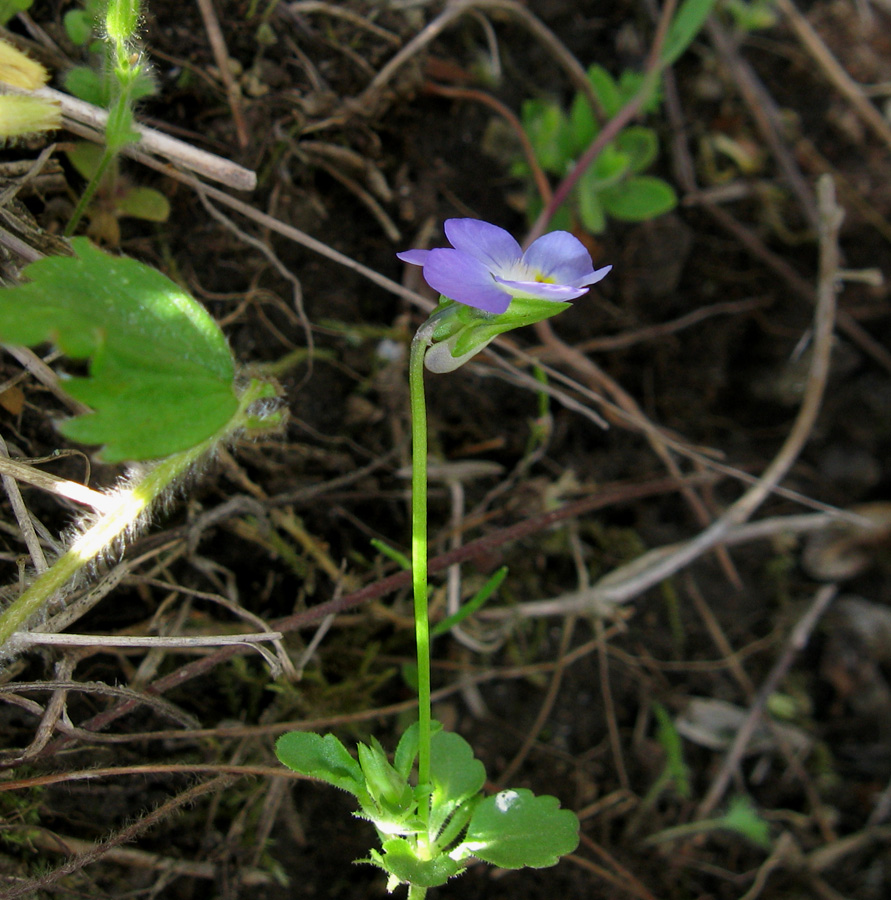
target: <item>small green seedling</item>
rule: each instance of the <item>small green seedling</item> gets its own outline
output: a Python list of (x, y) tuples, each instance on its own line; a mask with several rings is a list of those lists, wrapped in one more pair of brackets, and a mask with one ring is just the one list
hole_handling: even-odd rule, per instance
[(446, 732), (431, 717), (431, 639), (451, 628), (484, 603), (499, 586), (507, 570), (497, 571), (466, 607), (431, 631), (428, 610), (427, 482), (428, 450), (424, 371), (442, 374), (454, 371), (483, 350), (498, 335), (560, 314), (610, 271), (610, 266), (595, 271), (587, 249), (567, 232), (554, 232), (538, 239), (524, 253), (513, 237), (502, 228), (473, 219), (450, 219), (444, 229), (454, 247), (431, 250), (408, 250), (397, 255), (405, 262), (423, 267), (425, 281), (440, 292), (439, 305), (413, 336), (409, 357), (409, 389), (412, 429), (412, 569), (417, 669), (402, 671), (417, 684), (419, 720), (402, 735), (391, 763), (378, 741), (359, 745), (356, 760), (336, 737), (294, 731), (279, 738), (275, 750), (281, 762), (297, 772), (350, 792), (359, 802), (357, 816), (371, 821), (382, 845), (364, 860), (388, 873), (388, 891), (407, 884), (409, 900), (421, 900), (428, 891), (462, 872), (473, 858), (507, 869), (550, 867), (579, 844), (579, 819), (553, 796), (536, 796), (527, 789), (504, 790), (493, 796), (484, 796), (485, 770), (467, 742), (457, 734)]
[(749, 797), (743, 795), (732, 798), (726, 812), (720, 816), (696, 821), (672, 827), (653, 834), (644, 839), (644, 844), (656, 844), (714, 832), (729, 832), (740, 836), (764, 850), (771, 850), (770, 830), (769, 823), (759, 814)]
[[(158, 223), (168, 221), (171, 207), (166, 196), (155, 189), (143, 186), (133, 185), (127, 177), (120, 173), (116, 158), (100, 177), (94, 197), (86, 213), (90, 221), (88, 233), (99, 242), (116, 247), (120, 242), (119, 218), (130, 217)], [(105, 151), (96, 144), (88, 142), (76, 142), (66, 153), (72, 165), (87, 182), (91, 182), (99, 174)]]
[[(85, 0), (82, 7), (68, 10), (63, 17), (63, 26), (69, 39), (76, 46), (84, 49), (91, 57), (90, 64), (76, 66), (67, 71), (63, 77), (63, 83), (67, 91), (78, 98), (101, 108), (110, 108), (115, 99), (120, 83), (114, 71), (114, 42), (102, 36), (101, 24), (105, 17), (107, 0)], [(131, 88), (130, 98), (133, 102), (154, 94), (157, 88), (154, 78), (145, 65), (141, 65)], [(130, 43), (135, 35), (135, 27), (125, 40)]]
[[(66, 228), (66, 235), (73, 234), (82, 217), (90, 207), (96, 193), (102, 188), (106, 196), (126, 203), (125, 195), (118, 197), (118, 155), (126, 145), (138, 141), (139, 136), (134, 127), (134, 106), (138, 100), (154, 92), (155, 86), (143, 54), (137, 45), (136, 38), (141, 11), (140, 0), (88, 0), (82, 10), (71, 10), (65, 21), (66, 31), (74, 43), (85, 45), (96, 58), (96, 66), (77, 66), (65, 76), (65, 88), (81, 99), (107, 109), (109, 113), (105, 131), (105, 146), (96, 162), (80, 159), (80, 166), (90, 171), (89, 181)], [(159, 214), (158, 201), (144, 200), (141, 204), (137, 193), (135, 200), (136, 208), (144, 212), (151, 207), (155, 217)], [(101, 22), (102, 40), (94, 40), (93, 21)]]
[[(605, 230), (607, 217), (630, 222), (652, 219), (673, 209), (677, 203), (677, 196), (670, 184), (657, 177), (644, 174), (656, 159), (659, 151), (658, 137), (651, 128), (635, 125), (624, 128), (579, 178), (568, 203), (552, 221), (555, 226), (569, 227), (573, 218), (577, 218), (587, 231), (599, 234)], [(530, 140), (537, 161), (544, 171), (561, 178), (566, 176), (597, 135), (600, 129), (586, 97), (578, 92), (568, 112), (555, 102), (536, 99), (525, 100), (522, 107), (522, 124)], [(626, 70), (617, 81), (601, 66), (593, 65), (588, 70), (588, 78), (606, 118), (612, 118), (640, 90), (644, 75)], [(530, 184), (528, 212), (531, 221), (540, 213), (541, 203)], [(516, 161), (511, 174), (527, 179), (531, 173), (525, 161)], [(656, 112), (660, 101), (658, 93), (653, 92), (644, 107), (644, 112)]]
[(336, 736), (299, 732), (286, 733), (276, 742), (276, 753), (281, 762), (293, 770), (346, 791), (356, 798), (360, 809), (355, 815), (374, 824), (381, 842), (381, 852), (372, 849), (369, 858), (359, 861), (376, 866), (388, 874), (388, 891), (400, 884), (409, 884), (409, 898), (422, 898), (426, 891), (461, 873), (473, 858), (507, 869), (553, 867), (561, 856), (574, 850), (579, 842), (577, 817), (551, 796), (536, 796), (526, 789), (508, 790), (484, 797), (485, 769), (465, 740), (431, 721), (430, 782), (420, 784), (412, 777), (419, 749), (419, 727), (417, 723), (403, 733), (391, 764), (378, 741), (358, 745), (358, 760), (353, 758)]

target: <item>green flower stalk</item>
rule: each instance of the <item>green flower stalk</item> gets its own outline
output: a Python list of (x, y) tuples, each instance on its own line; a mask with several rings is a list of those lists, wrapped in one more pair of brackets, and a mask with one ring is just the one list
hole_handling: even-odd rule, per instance
[[(378, 741), (359, 745), (357, 762), (335, 736), (296, 732), (283, 735), (276, 743), (277, 757), (289, 768), (352, 793), (360, 807), (356, 815), (374, 824), (382, 846), (363, 861), (387, 872), (387, 890), (407, 884), (409, 900), (423, 900), (429, 890), (461, 873), (473, 857), (503, 868), (550, 867), (579, 844), (579, 822), (573, 811), (561, 809), (558, 799), (519, 788), (484, 797), (485, 769), (465, 740), (431, 719), (430, 630), (427, 603), (427, 424), (423, 369), (438, 373), (453, 372), (489, 344), (498, 334), (551, 317), (567, 308), (610, 270), (610, 266), (594, 271), (588, 251), (572, 235), (556, 231), (537, 240), (524, 254), (515, 240), (502, 228), (472, 219), (451, 219), (444, 226), (453, 248), (406, 251), (397, 255), (405, 261), (423, 267), (426, 281), (441, 292), (440, 305), (418, 330), (411, 344), (409, 370), (412, 443), (412, 574), (418, 671), (418, 720), (401, 737), (391, 764)], [(411, 778), (417, 759), (417, 777)]]

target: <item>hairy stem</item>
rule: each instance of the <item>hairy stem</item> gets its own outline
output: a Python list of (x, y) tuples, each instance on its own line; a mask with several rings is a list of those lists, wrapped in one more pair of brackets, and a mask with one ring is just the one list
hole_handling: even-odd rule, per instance
[(192, 448), (172, 455), (154, 464), (142, 478), (128, 490), (122, 491), (114, 504), (88, 529), (79, 536), (65, 553), (0, 614), (0, 656), (8, 648), (16, 633), (26, 626), (27, 622), (42, 610), (77, 573), (94, 559), (110, 549), (119, 538), (135, 525), (160, 496), (199, 460), (214, 449), (219, 442), (227, 439), (248, 423), (247, 408), (263, 393), (264, 385), (254, 381), (241, 396), (236, 412), (224, 429)]

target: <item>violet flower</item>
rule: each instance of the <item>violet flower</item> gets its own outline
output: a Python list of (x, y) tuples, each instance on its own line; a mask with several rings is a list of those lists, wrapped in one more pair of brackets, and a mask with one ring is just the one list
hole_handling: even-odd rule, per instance
[(491, 314), (499, 315), (506, 312), (514, 296), (562, 302), (572, 300), (587, 292), (589, 286), (599, 282), (613, 267), (607, 266), (595, 270), (589, 253), (581, 242), (567, 231), (555, 231), (538, 238), (524, 253), (515, 239), (504, 229), (486, 222), (470, 218), (452, 218), (444, 222), (444, 231), (452, 247), (429, 250), (414, 249), (398, 253), (398, 258), (410, 264), (422, 266), (425, 281), (444, 297)]

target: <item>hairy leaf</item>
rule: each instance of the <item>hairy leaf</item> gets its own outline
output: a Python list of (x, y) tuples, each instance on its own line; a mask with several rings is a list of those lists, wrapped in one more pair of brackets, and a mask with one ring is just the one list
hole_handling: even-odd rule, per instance
[(392, 838), (383, 843), (383, 856), (372, 849), (370, 862), (392, 875), (400, 882), (426, 888), (434, 887), (444, 884), (450, 878), (458, 874), (462, 867), (448, 856), (443, 855), (427, 860), (419, 859), (408, 842), (400, 838)]
[(0, 290), (0, 342), (33, 346), (50, 340), (72, 359), (90, 359), (89, 376), (65, 380), (65, 391), (95, 411), (64, 422), (60, 428), (66, 436), (85, 443), (105, 445), (100, 456), (108, 462), (160, 458), (192, 447), (224, 428), (237, 409), (234, 387), (234, 361), (222, 332), (204, 308), (162, 273), (132, 259), (112, 256), (92, 246), (85, 237), (71, 241), (76, 257), (50, 257), (30, 264), (24, 272), (30, 282)]
[(524, 866), (539, 868), (555, 865), (561, 856), (573, 851), (579, 843), (579, 821), (572, 811), (559, 808), (559, 801), (553, 796), (535, 796), (529, 789), (505, 790), (480, 802), (471, 818), (463, 848), (477, 857), (502, 868), (520, 868)]
[(292, 770), (309, 777), (315, 778), (358, 796), (366, 794), (364, 774), (359, 764), (349, 753), (341, 742), (332, 733), (324, 736), (308, 732), (292, 732), (281, 735), (276, 742), (275, 751), (279, 761)]

